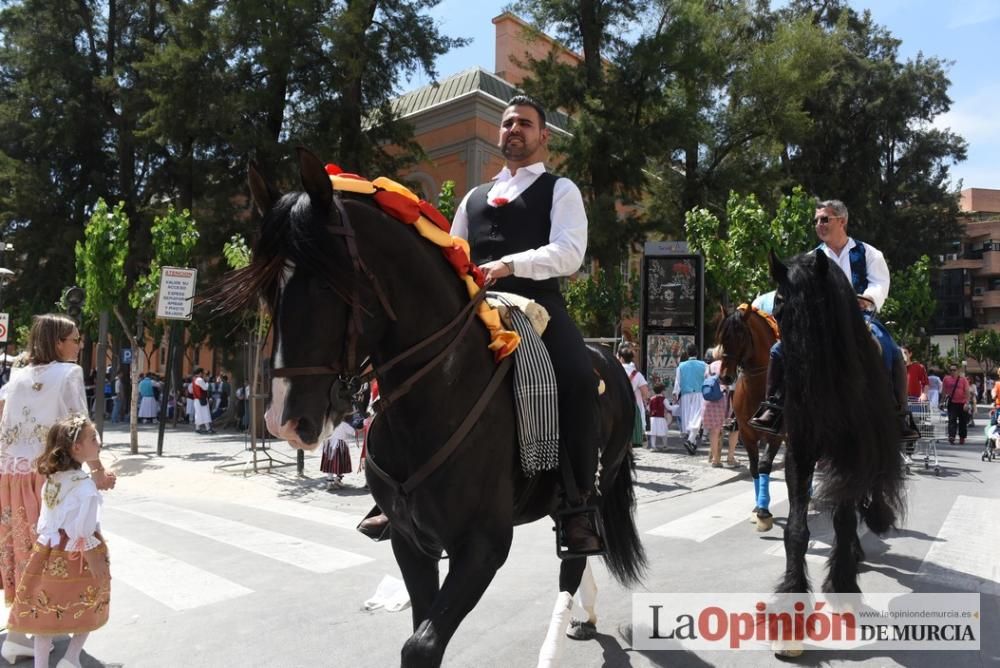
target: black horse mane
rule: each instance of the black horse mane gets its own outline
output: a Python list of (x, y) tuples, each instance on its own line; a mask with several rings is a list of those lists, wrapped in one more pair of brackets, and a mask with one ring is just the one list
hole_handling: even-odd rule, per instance
[[(316, 211), (308, 195), (302, 192), (292, 192), (282, 196), (265, 216), (261, 226), (260, 236), (253, 249), (250, 264), (243, 268), (227, 273), (213, 291), (210, 298), (218, 311), (231, 312), (248, 307), (255, 307), (259, 299), (263, 298), (271, 313), (275, 313), (280, 284), (284, 271), (292, 266), (303, 269), (310, 274), (323, 277), (334, 292), (348, 304), (352, 304), (355, 276), (342, 241), (328, 232), (329, 213)], [(323, 216), (324, 220), (318, 221), (316, 216)]]
[(878, 524), (891, 523), (903, 512), (903, 482), (900, 466), (898, 419), (888, 376), (879, 351), (859, 309), (856, 294), (843, 272), (818, 252), (808, 252), (789, 259), (785, 277), (778, 277), (780, 295), (784, 300), (779, 317), (785, 356), (786, 421), (790, 447), (814, 461), (822, 457), (831, 461), (819, 493), (831, 502), (854, 501), (863, 505), (878, 505), (880, 511), (889, 511)]

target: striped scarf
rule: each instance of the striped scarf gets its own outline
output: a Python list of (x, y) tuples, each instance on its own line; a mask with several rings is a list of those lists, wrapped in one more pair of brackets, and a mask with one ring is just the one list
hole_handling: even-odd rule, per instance
[(557, 468), (559, 447), (559, 421), (556, 377), (549, 356), (539, 336), (522, 310), (496, 293), (490, 293), (490, 298), (495, 298), (507, 305), (512, 328), (520, 336), (521, 342), (514, 355), (514, 386), (521, 465), (523, 473), (530, 477), (538, 472)]

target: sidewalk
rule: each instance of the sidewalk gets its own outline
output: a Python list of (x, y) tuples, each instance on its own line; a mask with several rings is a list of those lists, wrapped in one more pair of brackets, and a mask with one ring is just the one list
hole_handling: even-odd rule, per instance
[[(223, 430), (213, 435), (196, 434), (191, 426), (166, 427), (162, 457), (156, 455), (157, 425), (141, 425), (139, 432), (139, 454), (130, 455), (127, 425), (109, 425), (105, 427), (102, 461), (119, 476), (116, 489), (108, 493), (120, 497), (200, 497), (235, 502), (263, 502), (273, 499), (306, 503), (357, 514), (359, 519), (371, 508), (372, 498), (364, 486), (364, 475), (357, 473), (361, 442), (350, 444), (354, 471), (343, 479), (344, 487), (333, 492), (326, 492), (325, 475), (319, 471), (320, 449), (305, 453), (304, 476), (297, 475), (296, 452), (284, 441), (267, 440), (265, 449), (257, 453), (257, 473), (247, 464), (250, 460), (249, 441), (243, 433)], [(667, 453), (636, 448), (636, 497), (639, 503), (645, 504), (721, 485), (749, 475), (743, 450), (738, 450), (741, 468), (712, 468), (707, 462), (707, 445), (702, 445), (694, 456), (681, 448), (679, 437), (672, 435)]]

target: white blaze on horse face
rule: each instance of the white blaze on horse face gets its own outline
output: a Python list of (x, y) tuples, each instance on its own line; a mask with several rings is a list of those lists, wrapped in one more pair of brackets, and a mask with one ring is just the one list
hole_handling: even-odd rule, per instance
[[(300, 441), (296, 432), (297, 420), (293, 419), (285, 423), (281, 422), (284, 414), (285, 404), (290, 388), (291, 382), (288, 378), (280, 377), (272, 377), (271, 401), (265, 414), (265, 422), (269, 431), (276, 437), (287, 441), (294, 447), (300, 449), (315, 449), (316, 443), (310, 447)], [(273, 365), (276, 370), (284, 367), (283, 352), (283, 338), (280, 331), (280, 325), (276, 317), (275, 322), (275, 328), (277, 343), (273, 360)], [(279, 304), (281, 294), (294, 273), (294, 266), (288, 266), (283, 271), (279, 286)]]

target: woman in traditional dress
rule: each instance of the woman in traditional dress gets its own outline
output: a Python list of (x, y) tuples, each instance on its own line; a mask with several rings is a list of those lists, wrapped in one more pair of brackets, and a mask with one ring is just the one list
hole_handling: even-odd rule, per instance
[(333, 491), (342, 487), (342, 481), (343, 475), (353, 472), (350, 453), (347, 440), (356, 440), (357, 431), (348, 420), (343, 420), (334, 430), (332, 435), (324, 442), (321, 460), (320, 470), (327, 475), (328, 491)]
[[(36, 461), (43, 451), (48, 430), (56, 421), (73, 413), (87, 413), (83, 371), (75, 362), (79, 352), (81, 338), (75, 323), (66, 316), (49, 314), (35, 317), (30, 334), (26, 354), (20, 358), (12, 371), (10, 381), (0, 389), (0, 573), (7, 606), (12, 605), (20, 576), (26, 566), (36, 539), (36, 524), (39, 518), (42, 486), (46, 480), (36, 471)], [(25, 634), (10, 630), (0, 649), (0, 655), (12, 664), (18, 656), (34, 656), (33, 644)], [(105, 473), (98, 457), (87, 463), (98, 489), (111, 489), (115, 482), (115, 475)]]

